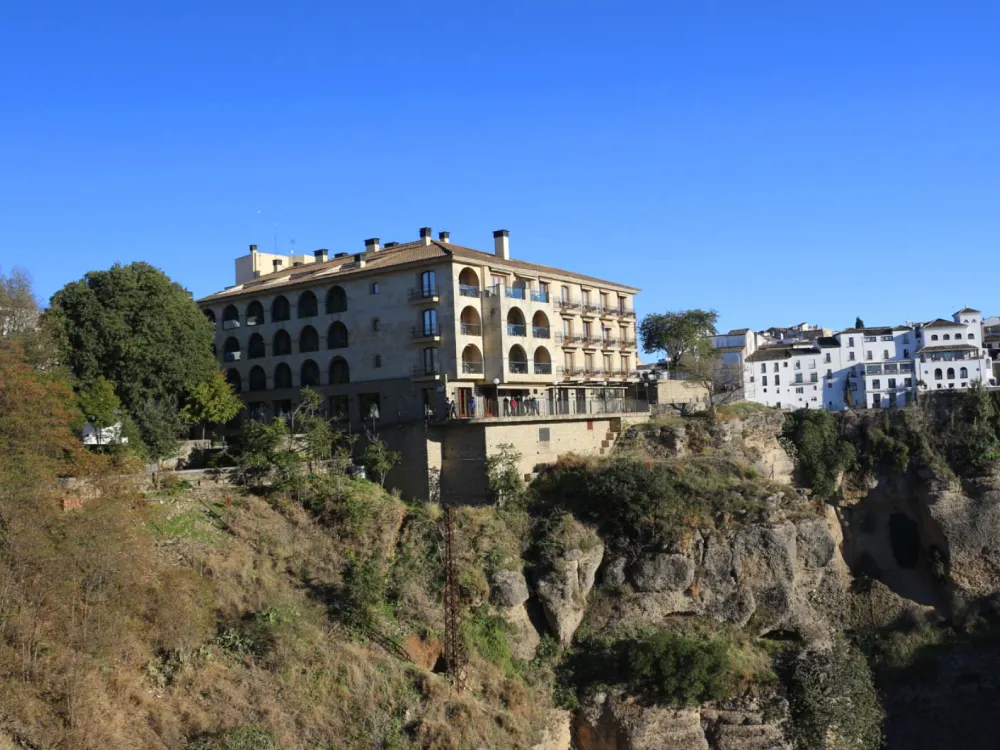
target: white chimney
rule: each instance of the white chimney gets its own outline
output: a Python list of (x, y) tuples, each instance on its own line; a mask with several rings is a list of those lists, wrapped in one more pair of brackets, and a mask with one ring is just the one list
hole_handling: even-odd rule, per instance
[(505, 260), (509, 260), (510, 256), (509, 249), (509, 231), (504, 229), (505, 230), (497, 230), (493, 232), (496, 256)]
[(365, 249), (366, 253), (376, 253), (380, 251), (380, 242), (379, 238), (370, 238), (365, 240)]
[(273, 262), (273, 272), (276, 272), (280, 270), (282, 262), (280, 259), (274, 259)]
[(445, 231), (441, 231), (439, 234), (439, 241), (446, 244), (450, 244), (450, 232)]
[(422, 244), (430, 246), (432, 239), (432, 229), (428, 227), (422, 227), (420, 230), (420, 236)]
[(354, 260), (358, 268), (364, 268), (366, 264), (363, 253), (359, 253), (354, 255)]
[(328, 250), (324, 249), (321, 249), (314, 251), (315, 262), (319, 263), (326, 262), (328, 258)]

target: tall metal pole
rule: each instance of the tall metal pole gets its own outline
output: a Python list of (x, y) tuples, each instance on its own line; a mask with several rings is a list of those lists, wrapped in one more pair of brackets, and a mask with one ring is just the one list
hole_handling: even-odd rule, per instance
[(461, 630), (461, 605), (454, 551), (454, 521), (453, 508), (450, 504), (446, 509), (445, 588), (444, 594), (445, 624), (445, 657), (448, 674), (456, 690), (461, 691), (465, 688), (465, 652)]

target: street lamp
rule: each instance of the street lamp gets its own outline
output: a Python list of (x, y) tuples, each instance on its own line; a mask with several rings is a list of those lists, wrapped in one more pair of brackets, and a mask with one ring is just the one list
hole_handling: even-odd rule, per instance
[(495, 416), (500, 416), (500, 409), (499, 388), (500, 380), (497, 376), (493, 379), (493, 383), (495, 387)]

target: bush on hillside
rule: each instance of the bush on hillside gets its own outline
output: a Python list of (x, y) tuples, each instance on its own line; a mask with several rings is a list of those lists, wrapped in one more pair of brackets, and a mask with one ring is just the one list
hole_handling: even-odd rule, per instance
[(735, 688), (735, 681), (728, 644), (718, 639), (700, 641), (665, 629), (641, 641), (628, 652), (628, 674), (632, 689), (653, 702), (670, 705), (691, 705), (708, 701), (723, 701), (731, 697)]
[(835, 491), (838, 475), (856, 465), (855, 447), (840, 437), (833, 415), (823, 410), (801, 409), (787, 415), (782, 436), (794, 446), (799, 470), (803, 480), (819, 497), (829, 497)]

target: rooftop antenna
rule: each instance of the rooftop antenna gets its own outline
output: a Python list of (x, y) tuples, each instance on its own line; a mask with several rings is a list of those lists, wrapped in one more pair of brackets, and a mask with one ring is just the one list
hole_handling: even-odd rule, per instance
[(290, 246), (290, 252), (294, 257), (295, 251), (296, 240), (294, 238), (290, 238), (289, 242)]

